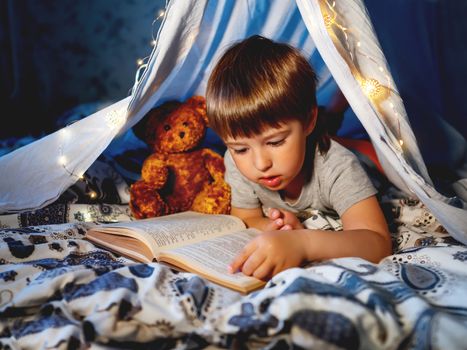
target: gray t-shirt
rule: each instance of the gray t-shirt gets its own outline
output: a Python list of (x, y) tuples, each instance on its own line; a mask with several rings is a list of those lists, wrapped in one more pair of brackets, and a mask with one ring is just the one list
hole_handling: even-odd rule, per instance
[(313, 174), (310, 182), (305, 184), (298, 199), (292, 203), (283, 200), (279, 192), (270, 190), (260, 185), (250, 181), (239, 172), (228, 150), (225, 154), (224, 160), (226, 168), (225, 181), (231, 186), (232, 196), (231, 206), (244, 209), (262, 207), (264, 213), (270, 208), (283, 208), (296, 214), (299, 219), (304, 220), (308, 217), (307, 213), (314, 209), (330, 215), (337, 213), (340, 217), (351, 205), (378, 193), (354, 154), (350, 151), (336, 142), (331, 140), (330, 148), (324, 157), (317, 150), (314, 160)]

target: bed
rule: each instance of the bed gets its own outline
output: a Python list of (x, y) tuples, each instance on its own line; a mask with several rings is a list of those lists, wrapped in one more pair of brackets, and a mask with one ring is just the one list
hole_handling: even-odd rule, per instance
[[(234, 348), (263, 349), (337, 348), (354, 349), (455, 349), (465, 348), (464, 336), (467, 326), (467, 248), (452, 238), (420, 201), (406, 198), (391, 186), (384, 188), (380, 199), (393, 235), (393, 254), (375, 265), (359, 258), (342, 258), (284, 271), (276, 276), (261, 290), (245, 295), (223, 288), (193, 274), (178, 271), (157, 263), (145, 264), (137, 263), (99, 248), (83, 238), (89, 227), (106, 222), (132, 220), (127, 201), (128, 189), (123, 175), (117, 170), (117, 161), (101, 156), (86, 175), (88, 182), (75, 185), (64, 193), (63, 200), (31, 213), (0, 215), (0, 347), (15, 349), (145, 348), (172, 349)], [(318, 213), (315, 227), (333, 229), (333, 223), (325, 216)], [(99, 197), (93, 201), (87, 196), (91, 182)]]
[[(359, 77), (368, 77), (380, 90), (383, 83), (395, 87), (362, 1), (307, 1), (247, 2), (187, 2), (169, 1), (168, 16), (158, 35), (158, 41), (148, 62), (148, 74), (143, 74), (128, 97), (95, 115), (80, 124), (68, 118), (61, 126), (69, 125), (66, 133), (53, 134), (39, 147), (26, 149), (17, 160), (2, 158), (2, 193), (31, 193), (24, 183), (34, 182), (36, 188), (49, 185), (41, 200), (54, 197), (59, 184), (66, 184), (87, 169), (85, 177), (66, 190), (57, 201), (40, 209), (19, 214), (0, 214), (0, 349), (133, 349), (137, 348), (172, 349), (302, 349), (306, 348), (349, 349), (467, 349), (467, 247), (449, 236), (444, 227), (452, 226), (452, 232), (466, 232), (462, 203), (444, 203), (426, 181), (428, 177), (398, 92), (392, 88), (391, 100), (375, 101), (360, 89)], [(443, 227), (422, 202), (405, 196), (387, 184), (377, 172), (368, 169), (380, 190), (380, 200), (389, 222), (393, 240), (393, 253), (376, 265), (358, 258), (342, 258), (284, 271), (276, 276), (261, 290), (245, 295), (223, 288), (193, 274), (177, 271), (158, 263), (140, 264), (96, 247), (83, 237), (92, 226), (108, 222), (132, 220), (128, 206), (128, 184), (136, 179), (145, 150), (138, 149), (125, 154), (103, 153), (88, 170), (89, 165), (116, 135), (125, 116), (130, 121), (139, 120), (151, 106), (174, 94), (179, 97), (202, 91), (202, 76), (225, 42), (238, 39), (244, 22), (252, 32), (267, 26), (278, 37), (299, 38), (303, 45), (310, 42), (309, 31), (320, 54), (361, 121), (398, 177), (443, 217)], [(0, 156), (33, 140), (0, 141)], [(316, 228), (333, 229), (333, 222), (317, 213)], [(76, 162), (76, 172), (69, 172), (67, 162), (55, 162), (65, 155)], [(360, 31), (348, 31), (346, 23), (357, 24)], [(26, 162), (33, 171), (18, 171)], [(321, 14), (319, 4), (328, 5), (328, 10)], [(51, 182), (44, 174), (53, 174), (57, 179)], [(90, 116), (94, 111), (85, 110), (81, 116)], [(131, 102), (130, 114), (124, 114)], [(381, 109), (380, 102), (391, 108)], [(15, 210), (17, 203), (7, 203)]]

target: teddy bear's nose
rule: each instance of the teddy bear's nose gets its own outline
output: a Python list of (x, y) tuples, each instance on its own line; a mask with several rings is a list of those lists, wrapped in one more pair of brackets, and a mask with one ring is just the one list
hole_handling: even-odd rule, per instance
[(180, 138), (184, 138), (185, 134), (185, 132), (180, 132), (179, 134)]

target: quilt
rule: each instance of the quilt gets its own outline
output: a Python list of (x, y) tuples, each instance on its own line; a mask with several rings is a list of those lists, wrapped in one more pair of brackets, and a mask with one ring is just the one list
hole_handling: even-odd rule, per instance
[[(246, 295), (221, 287), (193, 274), (177, 271), (157, 263), (145, 264), (137, 263), (98, 248), (83, 238), (86, 231), (99, 222), (81, 222), (8, 228), (0, 229), (0, 348), (19, 349), (223, 349), (303, 349), (307, 348), (336, 349), (466, 349), (467, 319), (467, 248), (450, 237), (422, 203), (415, 200), (387, 198), (383, 205), (386, 213), (391, 216), (391, 231), (393, 235), (394, 253), (376, 264), (357, 258), (342, 258), (284, 271), (272, 278), (263, 289)], [(317, 215), (317, 224), (330, 230), (332, 226), (324, 215)]]

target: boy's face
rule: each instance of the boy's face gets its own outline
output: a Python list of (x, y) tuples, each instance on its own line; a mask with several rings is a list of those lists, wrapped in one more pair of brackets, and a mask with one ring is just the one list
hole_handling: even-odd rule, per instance
[(263, 133), (250, 137), (246, 137), (228, 138), (224, 140), (229, 150), (238, 169), (246, 178), (267, 188), (274, 191), (286, 190), (291, 186), (303, 186), (303, 177), (299, 176), (302, 172), (303, 163), (305, 158), (306, 144), (306, 139), (313, 129), (313, 125), (306, 128), (297, 120), (292, 120), (283, 124), (278, 128), (268, 128)]

